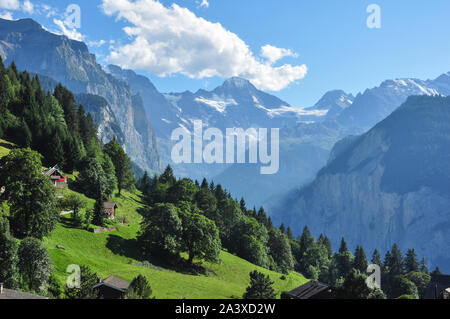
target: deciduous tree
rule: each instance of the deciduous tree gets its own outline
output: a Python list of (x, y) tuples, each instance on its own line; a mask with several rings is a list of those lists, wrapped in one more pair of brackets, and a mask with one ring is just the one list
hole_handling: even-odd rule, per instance
[(47, 251), (38, 239), (29, 237), (21, 241), (18, 252), (19, 261), (18, 265), (23, 284), (27, 289), (35, 291), (42, 291), (45, 287), (53, 270), (51, 262)]
[(41, 171), (42, 166), (40, 156), (38, 153), (29, 149), (13, 149), (11, 153), (0, 160), (0, 166), (2, 169), (0, 175), (0, 184), (6, 187), (5, 195), (10, 206), (11, 220), (11, 227), (15, 236), (26, 237), (30, 236), (38, 238), (49, 235), (51, 231), (55, 228), (59, 217), (54, 190), (54, 188), (48, 177), (44, 176)]

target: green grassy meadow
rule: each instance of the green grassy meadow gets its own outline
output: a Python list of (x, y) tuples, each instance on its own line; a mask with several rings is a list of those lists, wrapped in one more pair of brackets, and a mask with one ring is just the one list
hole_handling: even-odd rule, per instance
[[(274, 287), (278, 295), (283, 291), (290, 290), (308, 281), (298, 273), (287, 274), (285, 281), (281, 279), (282, 275), (256, 266), (242, 259), (223, 251), (220, 258), (221, 263), (203, 263), (208, 270), (208, 275), (192, 275), (180, 273), (149, 264), (142, 265), (143, 260), (138, 260), (136, 248), (136, 239), (139, 229), (139, 223), (141, 219), (138, 209), (143, 206), (138, 193), (123, 192), (122, 196), (115, 196), (112, 200), (118, 204), (117, 217), (124, 216), (129, 224), (116, 226), (118, 230), (108, 233), (94, 234), (85, 230), (72, 228), (70, 225), (68, 216), (63, 217), (61, 222), (49, 238), (44, 239), (45, 245), (49, 251), (58, 279), (63, 283), (67, 277), (66, 269), (69, 264), (88, 265), (102, 277), (115, 276), (124, 280), (130, 281), (139, 274), (145, 275), (150, 281), (153, 292), (153, 297), (160, 299), (212, 299), (240, 298), (248, 285), (250, 272), (256, 269), (270, 276), (275, 283)], [(56, 249), (56, 245), (63, 246), (66, 250)], [(89, 205), (93, 205), (95, 201), (89, 200)]]
[[(44, 238), (43, 243), (49, 252), (57, 278), (63, 286), (68, 275), (66, 271), (68, 264), (87, 265), (101, 277), (115, 276), (124, 280), (130, 281), (139, 274), (145, 275), (149, 280), (153, 291), (152, 297), (159, 299), (218, 299), (241, 298), (249, 282), (249, 272), (257, 270), (270, 276), (279, 297), (282, 291), (288, 291), (308, 281), (301, 275), (293, 272), (281, 279), (283, 275), (254, 265), (222, 250), (219, 263), (211, 263), (207, 262), (203, 264), (207, 270), (207, 275), (192, 275), (179, 272), (139, 260), (136, 244), (136, 239), (142, 217), (138, 210), (144, 206), (139, 192), (133, 193), (123, 191), (120, 197), (117, 193), (112, 199), (118, 206), (116, 213), (116, 220), (125, 220), (125, 224), (113, 225), (118, 229), (112, 232), (96, 234), (71, 226), (70, 215), (61, 216), (61, 220), (57, 227), (48, 238)], [(0, 139), (0, 158), (8, 154), (10, 150), (15, 145)], [(86, 197), (87, 209), (92, 209), (95, 201)], [(74, 191), (68, 190), (57, 190), (56, 193), (66, 195)], [(73, 180), (75, 175), (68, 175), (69, 180)], [(61, 246), (65, 249), (59, 249), (55, 246)]]

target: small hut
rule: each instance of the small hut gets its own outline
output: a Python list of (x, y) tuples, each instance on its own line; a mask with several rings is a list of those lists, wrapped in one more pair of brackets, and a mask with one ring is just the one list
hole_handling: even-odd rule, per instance
[(99, 298), (106, 299), (123, 299), (130, 285), (130, 283), (120, 279), (113, 276), (111, 276), (101, 281), (97, 284), (93, 286), (93, 289), (98, 291)]
[(54, 166), (48, 169), (45, 169), (42, 171), (43, 175), (48, 176), (52, 182), (55, 188), (60, 189), (68, 188), (67, 187), (67, 180), (66, 176), (64, 176), (62, 172), (57, 165)]
[(118, 206), (114, 203), (110, 202), (105, 202), (104, 204), (104, 208), (105, 214), (106, 214), (108, 219), (115, 219), (115, 211)]

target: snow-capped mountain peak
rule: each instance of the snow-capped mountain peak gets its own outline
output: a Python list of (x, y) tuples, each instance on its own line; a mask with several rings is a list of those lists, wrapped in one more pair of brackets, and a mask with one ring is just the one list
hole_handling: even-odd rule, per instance
[(238, 77), (232, 77), (224, 82), (222, 86), (222, 87), (227, 88), (231, 88), (242, 89), (246, 88), (255, 89), (255, 88), (251, 82), (246, 79)]
[(328, 110), (336, 106), (342, 109), (344, 109), (348, 107), (353, 104), (354, 97), (352, 94), (348, 94), (345, 92), (341, 90), (335, 90), (327, 92), (315, 105), (314, 108), (324, 110), (324, 109)]
[(431, 88), (428, 82), (417, 79), (402, 78), (404, 79), (388, 80), (383, 82), (380, 87), (382, 89), (387, 89), (401, 92), (408, 95), (439, 95), (439, 92), (433, 88)]

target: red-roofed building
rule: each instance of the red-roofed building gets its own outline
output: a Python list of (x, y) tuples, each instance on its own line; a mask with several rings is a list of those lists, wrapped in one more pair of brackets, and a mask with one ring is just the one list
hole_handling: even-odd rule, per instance
[(62, 189), (67, 188), (67, 177), (63, 175), (62, 171), (59, 169), (58, 165), (55, 165), (55, 166), (48, 169), (43, 170), (42, 173), (50, 178), (55, 188)]

